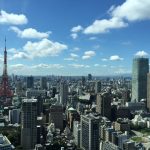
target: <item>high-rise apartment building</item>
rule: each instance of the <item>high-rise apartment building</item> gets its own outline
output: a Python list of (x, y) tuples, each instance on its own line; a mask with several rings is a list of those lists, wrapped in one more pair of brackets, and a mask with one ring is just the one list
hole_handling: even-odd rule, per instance
[(110, 93), (106, 92), (107, 93), (100, 93), (102, 94), (98, 93), (97, 95), (96, 102), (97, 107), (96, 105), (96, 111), (102, 115), (103, 116), (108, 117), (106, 118), (111, 119), (111, 100), (112, 98)]
[(33, 88), (34, 86), (34, 80), (33, 76), (30, 76), (26, 78), (26, 87), (29, 88)]
[(60, 104), (63, 104), (61, 105), (66, 106), (67, 105), (68, 95), (68, 87), (67, 83), (63, 82), (61, 82), (60, 85)]
[(59, 130), (63, 130), (63, 109), (62, 105), (53, 105), (50, 107), (49, 122), (50, 124), (53, 123), (55, 124), (55, 127), (61, 129)]
[(147, 97), (147, 74), (149, 71), (149, 62), (148, 58), (140, 57), (141, 58), (137, 57), (139, 58), (135, 58), (133, 59), (132, 74), (132, 102), (138, 102), (142, 99), (146, 99)]
[(88, 79), (89, 81), (92, 80), (92, 75), (90, 74), (88, 74)]
[(73, 131), (74, 141), (77, 146), (80, 147), (80, 143), (81, 131), (81, 126), (79, 122), (80, 121), (74, 121), (73, 124)]
[(95, 93), (97, 93), (101, 92), (101, 82), (100, 81), (96, 81), (95, 84)]
[(47, 89), (47, 78), (45, 77), (41, 77), (40, 80), (40, 85), (41, 89)]
[(21, 118), (21, 144), (24, 150), (34, 149), (32, 148), (34, 148), (36, 143), (37, 143), (37, 99), (24, 99), (22, 103)]
[(9, 110), (9, 120), (11, 124), (13, 124), (18, 123), (19, 125), (20, 121), (20, 109), (12, 109), (14, 110)]
[(85, 150), (98, 150), (99, 148), (99, 117), (95, 117), (93, 114), (89, 114), (84, 116), (83, 114), (81, 117), (81, 138), (80, 145), (81, 143), (81, 148)]

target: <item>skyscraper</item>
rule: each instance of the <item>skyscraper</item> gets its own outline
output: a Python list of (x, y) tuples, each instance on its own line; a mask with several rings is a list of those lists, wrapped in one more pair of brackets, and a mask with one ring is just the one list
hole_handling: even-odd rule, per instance
[(41, 89), (47, 89), (47, 78), (45, 77), (41, 77), (40, 80), (40, 85)]
[(50, 125), (52, 123), (54, 123), (56, 128), (59, 128), (62, 132), (63, 128), (63, 109), (62, 105), (52, 105), (50, 108), (49, 121)]
[(107, 93), (100, 93), (102, 94), (98, 93), (97, 95), (96, 102), (97, 108), (96, 106), (96, 111), (102, 115), (103, 116), (108, 117), (106, 118), (111, 119), (111, 100), (112, 98), (110, 93), (106, 92)]
[(33, 149), (37, 141), (37, 99), (24, 99), (22, 103), (21, 118), (21, 144), (24, 150), (26, 150)]
[(29, 76), (28, 78), (27, 76), (26, 83), (27, 88), (33, 88), (34, 86), (34, 80), (33, 76)]
[(89, 115), (81, 116), (81, 148), (85, 150), (99, 150), (99, 117), (96, 117), (92, 114), (87, 114)]
[(92, 80), (92, 75), (90, 74), (88, 74), (88, 79), (89, 81)]
[(149, 71), (149, 62), (148, 58), (140, 57), (136, 58), (133, 59), (132, 74), (132, 102), (138, 102), (142, 99), (146, 99), (147, 97), (147, 74)]
[(100, 81), (96, 81), (95, 84), (95, 93), (97, 93), (101, 92), (101, 82)]
[(61, 82), (60, 85), (60, 104), (63, 104), (61, 105), (66, 106), (68, 98), (68, 87), (67, 83), (63, 82)]
[(148, 73), (147, 76), (147, 107), (150, 112), (150, 73)]

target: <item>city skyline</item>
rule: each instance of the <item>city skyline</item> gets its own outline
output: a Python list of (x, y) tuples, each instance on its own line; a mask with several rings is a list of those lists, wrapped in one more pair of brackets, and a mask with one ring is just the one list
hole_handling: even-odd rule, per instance
[(137, 0), (133, 4), (130, 0), (122, 1), (110, 0), (105, 1), (91, 0), (84, 1), (79, 0), (73, 1), (66, 0), (62, 1), (54, 0), (39, 1), (21, 0), (23, 1), (15, 0), (12, 3), (7, 0), (1, 0), (0, 3), (1, 8), (0, 13), (0, 31), (1, 35), (0, 42), (0, 71), (2, 74), (3, 66), (3, 54), (5, 43), (4, 45), (5, 35), (7, 38), (8, 64), (8, 74), (29, 75), (52, 75), (50, 74), (59, 75), (87, 75), (88, 73), (92, 73), (92, 75), (118, 75), (131, 73), (132, 59), (136, 56), (148, 57), (149, 49), (149, 38), (148, 36), (150, 32), (149, 28), (150, 21), (149, 10), (150, 1), (146, 0), (141, 1)]

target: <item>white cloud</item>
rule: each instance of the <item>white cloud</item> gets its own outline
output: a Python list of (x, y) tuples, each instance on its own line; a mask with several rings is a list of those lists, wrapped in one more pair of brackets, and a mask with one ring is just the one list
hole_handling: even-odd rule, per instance
[(52, 68), (59, 69), (64, 68), (64, 66), (60, 64), (37, 64), (39, 65), (34, 65), (30, 67), (36, 69), (41, 69)]
[(69, 55), (74, 58), (78, 58), (80, 56), (76, 55), (78, 54), (72, 53)]
[(83, 33), (88, 34), (94, 34), (105, 33), (109, 32), (110, 29), (113, 29), (120, 28), (128, 26), (129, 25), (120, 19), (118, 18), (112, 18), (110, 19), (106, 20), (108, 19), (98, 20), (94, 21), (94, 23), (86, 28), (85, 29)]
[(69, 58), (64, 58), (64, 60), (71, 61), (77, 61), (77, 57), (78, 59), (79, 57), (80, 56), (74, 53), (71, 53)]
[(76, 33), (72, 33), (70, 36), (74, 39), (76, 39), (78, 36), (78, 34)]
[(72, 28), (71, 31), (72, 33), (69, 35), (74, 39), (75, 39), (79, 36), (78, 35), (77, 33), (83, 30), (83, 27), (79, 25), (77, 26)]
[(78, 69), (79, 68), (89, 68), (90, 66), (89, 65), (77, 64), (68, 64), (74, 68)]
[(101, 66), (98, 64), (94, 64), (95, 67)]
[(77, 26), (72, 28), (71, 31), (72, 32), (78, 32), (83, 30), (83, 27), (79, 25)]
[(148, 53), (144, 51), (139, 51), (134, 55), (137, 57), (148, 57)]
[(108, 59), (104, 58), (102, 58), (102, 61), (108, 61)]
[(25, 67), (25, 65), (23, 64), (13, 64), (15, 65), (10, 65), (10, 68), (17, 70), (15, 69), (21, 69)]
[(124, 59), (122, 58), (117, 55), (112, 55), (114, 56), (110, 56), (110, 60), (113, 61), (119, 61)]
[(129, 69), (121, 68), (117, 68), (114, 72), (114, 74), (129, 74), (130, 73), (131, 75), (131, 71), (127, 70)]
[(14, 49), (16, 48), (9, 49), (9, 52), (12, 53), (9, 57), (10, 60), (15, 59), (22, 59), (20, 58), (27, 59), (33, 59), (39, 57), (57, 56), (63, 51), (67, 49), (68, 48), (67, 45), (59, 43), (60, 42), (54, 42), (47, 39), (43, 39), (37, 42), (33, 42), (29, 41), (23, 46), (22, 51), (20, 50), (21, 51)]
[(103, 68), (104, 66), (104, 68), (109, 66), (105, 65), (102, 65)]
[(67, 45), (56, 42), (53, 42), (47, 39), (42, 39), (41, 41), (37, 42), (33, 42), (29, 41), (24, 45), (23, 50), (30, 56), (34, 58), (35, 57), (41, 57), (52, 56), (56, 56), (62, 52), (64, 50), (68, 48)]
[(82, 57), (82, 59), (89, 59), (94, 56), (96, 55), (95, 51), (88, 51), (84, 52), (84, 55)]
[(23, 29), (25, 30), (21, 30), (17, 27), (14, 26), (10, 27), (10, 30), (15, 31), (13, 32), (17, 33), (17, 36), (23, 38), (34, 38), (35, 39), (48, 38), (50, 33), (52, 33), (50, 31), (46, 32), (39, 32), (35, 29), (31, 28)]
[(11, 48), (7, 50), (9, 53), (17, 53), (17, 50), (15, 48)]
[(76, 59), (69, 57), (68, 58), (64, 58), (64, 60), (69, 61), (75, 61)]
[(24, 14), (20, 14), (8, 13), (6, 11), (2, 10), (0, 12), (0, 24), (9, 24), (18, 25), (27, 24), (28, 20)]
[(89, 40), (96, 40), (98, 38), (96, 37), (90, 37)]
[(73, 51), (76, 52), (74, 51), (79, 51), (81, 49), (79, 47), (75, 47), (71, 50)]
[(127, 0), (121, 5), (113, 8), (111, 12), (112, 16), (115, 17), (123, 19), (127, 19), (129, 21), (134, 21), (143, 20), (150, 19), (150, 14), (149, 16), (150, 12), (150, 1), (148, 0)]
[(124, 3), (116, 7), (112, 5), (108, 11), (109, 16), (110, 14), (110, 18), (108, 19), (96, 20), (90, 25), (84, 29), (83, 33), (88, 34), (97, 34), (106, 33), (110, 31), (111, 29), (115, 29), (120, 28), (127, 27), (129, 22), (145, 20), (149, 20), (150, 18), (150, 0), (126, 0)]
[(24, 58), (22, 59), (27, 59), (31, 58), (30, 55), (26, 54), (28, 53), (22, 52), (18, 52), (18, 51), (13, 54), (15, 55), (10, 56), (10, 59), (19, 59), (17, 58), (21, 59)]
[(3, 55), (0, 54), (0, 62), (3, 62), (4, 60)]

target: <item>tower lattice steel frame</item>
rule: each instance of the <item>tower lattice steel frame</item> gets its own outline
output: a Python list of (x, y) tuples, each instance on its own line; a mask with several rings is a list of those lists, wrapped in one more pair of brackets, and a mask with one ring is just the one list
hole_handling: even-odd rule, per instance
[(0, 97), (1, 97), (5, 98), (3, 99), (12, 98), (13, 94), (13, 93), (10, 88), (9, 85), (8, 81), (7, 66), (7, 56), (6, 43), (6, 39), (5, 37), (5, 42), (4, 57), (4, 62), (3, 71), (2, 80), (0, 88)]

